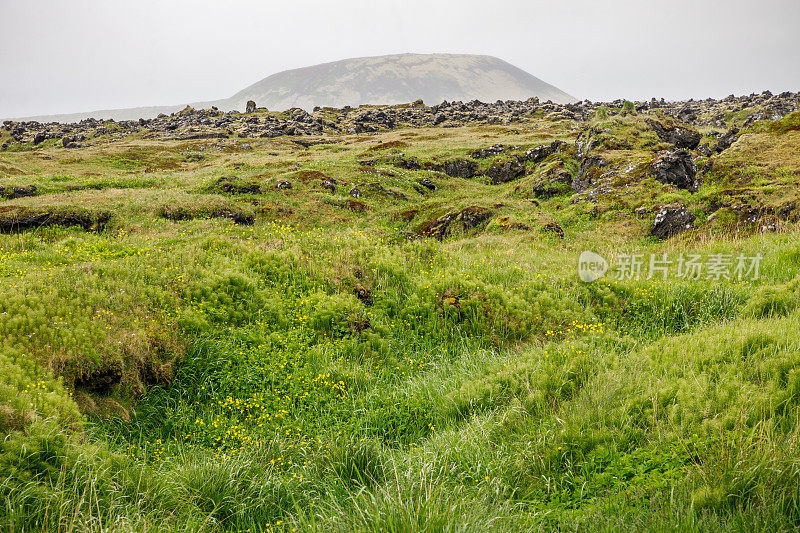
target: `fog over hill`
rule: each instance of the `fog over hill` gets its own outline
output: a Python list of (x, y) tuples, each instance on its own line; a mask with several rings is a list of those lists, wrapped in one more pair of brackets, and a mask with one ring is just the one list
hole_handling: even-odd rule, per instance
[[(557, 88), (506, 62), (492, 56), (447, 54), (400, 54), (350, 59), (280, 72), (272, 75), (223, 100), (189, 103), (196, 108), (207, 108), (215, 106), (224, 111), (235, 110), (244, 111), (247, 101), (252, 100), (260, 106), (279, 111), (298, 106), (310, 111), (316, 106), (344, 107), (365, 104), (390, 104), (410, 102), (419, 99), (430, 105), (452, 100), (471, 101), (522, 100), (536, 96), (542, 101), (549, 100), (558, 103), (574, 102), (575, 98)], [(28, 120), (73, 122), (87, 118), (126, 120), (155, 117), (160, 113), (173, 113), (183, 108), (186, 104), (179, 105), (106, 110), (59, 115), (28, 117)]]

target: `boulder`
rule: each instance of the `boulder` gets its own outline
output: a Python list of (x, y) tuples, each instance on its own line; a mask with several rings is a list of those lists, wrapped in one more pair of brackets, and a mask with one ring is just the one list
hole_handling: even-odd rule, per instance
[(579, 193), (588, 189), (597, 182), (600, 174), (600, 169), (610, 164), (600, 156), (595, 154), (584, 157), (580, 163), (578, 171), (572, 182), (572, 187), (575, 192)]
[(256, 104), (253, 100), (249, 100), (246, 105), (246, 108), (245, 113), (254, 113), (256, 110)]
[(524, 175), (527, 168), (516, 159), (510, 159), (506, 161), (495, 162), (485, 173), (492, 184), (497, 184), (506, 183), (518, 179)]
[(719, 137), (715, 150), (718, 154), (730, 147), (736, 140), (740, 129), (734, 126), (728, 130), (725, 134)]
[(680, 150), (672, 152), (666, 152), (657, 157), (652, 166), (656, 181), (672, 185), (680, 189), (684, 189), (693, 192), (697, 192), (701, 184), (701, 179), (697, 174), (697, 170), (691, 152), (684, 150)]
[(476, 174), (478, 170), (478, 166), (475, 162), (464, 159), (454, 159), (445, 162), (442, 168), (443, 172), (449, 176), (458, 178), (467, 179), (473, 178)]
[(487, 209), (475, 206), (469, 206), (458, 213), (456, 220), (461, 222), (465, 229), (474, 228), (491, 218), (493, 213)]
[(542, 161), (559, 150), (565, 143), (559, 140), (556, 140), (548, 145), (542, 145), (529, 150), (525, 154), (525, 159), (530, 162), (537, 163)]
[(479, 159), (483, 159), (501, 154), (509, 148), (501, 144), (497, 144), (488, 147), (475, 150), (470, 154), (472, 158)]
[(696, 219), (695, 215), (682, 205), (669, 205), (661, 208), (657, 213), (650, 231), (650, 235), (654, 236), (661, 240), (663, 240), (694, 227), (694, 223)]
[(673, 144), (678, 148), (694, 150), (698, 145), (701, 139), (701, 134), (686, 124), (678, 123), (661, 122), (653, 119), (647, 118), (646, 122), (654, 131), (661, 141)]

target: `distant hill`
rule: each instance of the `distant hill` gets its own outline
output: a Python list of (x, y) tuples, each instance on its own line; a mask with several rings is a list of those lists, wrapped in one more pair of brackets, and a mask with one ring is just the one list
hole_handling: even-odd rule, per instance
[(455, 100), (467, 101), (476, 99), (486, 102), (501, 100), (520, 100), (535, 96), (559, 103), (574, 102), (574, 98), (559, 89), (504, 61), (490, 56), (439, 54), (402, 54), (351, 59), (286, 71), (270, 76), (236, 94), (221, 105), (242, 110), (248, 100), (254, 100), (258, 105), (278, 110), (296, 106), (309, 110), (316, 105), (338, 107), (366, 104), (393, 104), (422, 99), (429, 105)]
[[(278, 110), (299, 107), (310, 111), (316, 106), (344, 107), (365, 104), (391, 104), (409, 102), (419, 99), (430, 105), (456, 100), (469, 101), (523, 100), (535, 96), (543, 101), (548, 100), (558, 103), (567, 103), (577, 101), (572, 96), (524, 71), (495, 57), (479, 55), (435, 54), (400, 54), (350, 59), (280, 72), (266, 78), (224, 100), (190, 103), (194, 108), (207, 108), (215, 106), (224, 111), (235, 110), (244, 111), (247, 100), (253, 100), (260, 107)], [(73, 122), (91, 117), (130, 120), (155, 117), (160, 113), (174, 113), (187, 105), (180, 105), (97, 111), (64, 115), (29, 117), (27, 120)]]

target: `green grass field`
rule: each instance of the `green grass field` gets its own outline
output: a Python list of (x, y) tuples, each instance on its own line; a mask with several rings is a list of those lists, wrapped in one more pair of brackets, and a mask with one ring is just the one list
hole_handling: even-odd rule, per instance
[[(695, 195), (633, 173), (594, 201), (576, 201), (569, 187), (536, 196), (556, 170), (574, 174), (579, 166), (574, 144), (582, 130), (572, 122), (536, 120), (505, 126), (411, 129), (339, 137), (305, 148), (285, 138), (169, 142), (131, 136), (74, 150), (44, 144), (0, 153), (0, 186), (37, 185), (36, 195), (0, 202), (0, 531), (49, 531), (788, 531), (800, 528), (800, 237), (792, 217), (775, 217), (772, 232), (741, 220), (739, 204), (768, 206), (774, 214), (798, 201), (800, 131), (757, 125), (715, 161)], [(591, 285), (579, 281), (576, 261), (585, 249), (611, 259), (631, 254), (763, 255), (758, 278), (682, 279), (672, 270), (667, 278), (616, 280), (613, 271)], [(495, 186), (482, 177), (461, 180), (431, 169), (499, 142), (520, 152), (559, 139), (569, 147), (528, 168), (525, 177)], [(606, 160), (635, 167), (662, 147), (639, 116), (598, 116)], [(658, 205), (682, 202), (698, 215), (696, 228), (662, 242), (647, 235)], [(427, 236), (446, 213), (455, 215), (440, 240)], [(404, 169), (397, 159), (417, 158), (421, 170)]]

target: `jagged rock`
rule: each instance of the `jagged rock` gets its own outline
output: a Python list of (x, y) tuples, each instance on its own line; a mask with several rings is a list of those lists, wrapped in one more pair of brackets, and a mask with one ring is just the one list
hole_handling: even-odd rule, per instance
[(733, 127), (718, 139), (717, 144), (715, 150), (718, 154), (730, 147), (736, 140), (738, 134), (740, 130), (736, 127)]
[(572, 187), (575, 192), (579, 193), (588, 189), (595, 184), (601, 174), (600, 169), (608, 165), (608, 162), (599, 155), (596, 154), (585, 157), (581, 160), (578, 171), (572, 182)]
[(559, 150), (565, 143), (559, 140), (556, 140), (548, 145), (544, 145), (528, 150), (525, 154), (525, 159), (530, 162), (537, 163), (542, 161)]
[(486, 170), (485, 174), (489, 179), (492, 184), (500, 184), (515, 180), (525, 175), (526, 167), (516, 159), (510, 159), (503, 162), (495, 162), (490, 168)]
[(689, 211), (682, 205), (669, 205), (661, 208), (657, 213), (650, 231), (651, 235), (663, 240), (694, 227), (694, 223), (696, 219), (695, 215)]
[(687, 125), (683, 124), (668, 123), (666, 124), (656, 120), (647, 118), (646, 121), (654, 131), (661, 141), (673, 144), (678, 148), (687, 149), (695, 149), (698, 145), (701, 139), (701, 134)]
[(293, 188), (292, 183), (286, 180), (279, 180), (276, 184), (276, 188), (279, 189), (291, 189)]
[(696, 111), (693, 107), (689, 106), (685, 106), (676, 112), (676, 117), (681, 120), (688, 123), (694, 123), (697, 119), (697, 115)]
[(455, 219), (461, 222), (465, 228), (472, 228), (476, 227), (491, 217), (493, 213), (489, 210), (484, 208), (473, 206), (464, 208)]
[(440, 241), (447, 235), (450, 223), (457, 217), (458, 213), (449, 213), (431, 221), (424, 227), (420, 233), (421, 236), (428, 237), (432, 237)]
[(478, 166), (475, 162), (464, 159), (454, 159), (445, 162), (442, 168), (444, 173), (451, 177), (466, 179), (470, 179), (474, 177), (478, 170)]
[[(565, 193), (569, 191), (569, 187), (572, 181), (572, 175), (562, 167), (558, 166), (552, 168), (541, 178), (533, 182), (529, 193), (538, 198), (545, 199)], [(516, 192), (520, 192), (519, 188)]]
[(431, 221), (421, 230), (420, 236), (431, 237), (441, 240), (445, 237), (450, 234), (452, 223), (459, 221), (464, 229), (471, 229), (479, 226), (493, 216), (493, 212), (485, 208), (474, 206), (470, 206), (458, 212), (449, 213)]
[[(375, 132), (400, 126), (427, 127), (435, 124), (448, 127), (508, 123), (544, 114), (545, 120), (563, 120), (584, 121), (604, 105), (587, 101), (573, 104), (538, 103), (532, 100), (486, 103), (474, 100), (470, 102), (447, 102), (429, 107), (423, 105), (365, 106), (355, 109), (347, 107), (341, 109), (321, 108), (326, 117), (310, 115), (297, 107), (279, 115), (241, 113), (236, 111), (222, 112), (218, 109), (196, 110), (188, 106), (182, 111), (170, 115), (160, 114), (158, 118), (129, 121), (101, 121), (89, 119), (73, 124), (5, 121), (2, 126), (11, 136), (5, 143), (8, 150), (16, 143), (41, 142), (45, 139), (61, 139), (65, 136), (80, 135), (90, 138), (107, 135), (121, 136), (142, 132), (151, 139), (167, 140), (242, 137), (270, 138), (284, 135), (299, 136), (310, 135)], [(651, 113), (651, 118), (665, 125), (676, 119), (692, 123), (698, 119), (700, 125), (724, 130), (731, 126), (729, 116), (732, 111), (750, 110), (745, 125), (757, 120), (779, 118), (800, 108), (800, 94), (788, 92), (777, 96), (763, 94), (712, 100), (677, 102), (653, 101), (635, 104), (641, 112), (652, 112), (655, 108), (661, 114), (673, 117), (668, 119)], [(596, 146), (591, 132), (580, 137), (576, 145), (579, 159), (589, 155)], [(679, 134), (675, 147), (691, 149), (696, 136), (692, 134)], [(624, 102), (620, 100), (607, 104), (606, 112), (613, 117)], [(729, 146), (723, 136), (716, 151), (721, 151)], [(81, 141), (68, 141), (66, 145), (79, 147)], [(486, 157), (497, 154), (487, 148)]]
[(500, 144), (499, 144), (488, 147), (474, 150), (470, 155), (473, 159), (484, 159), (490, 157), (496, 156), (508, 150), (507, 146)]
[(680, 189), (684, 189), (693, 192), (697, 192), (701, 185), (701, 180), (697, 174), (696, 167), (691, 152), (684, 150), (662, 153), (653, 163), (652, 167), (656, 180), (663, 183), (672, 185)]

